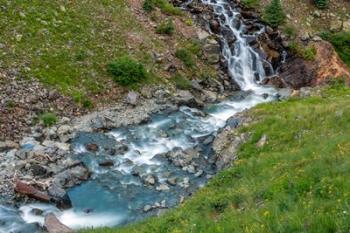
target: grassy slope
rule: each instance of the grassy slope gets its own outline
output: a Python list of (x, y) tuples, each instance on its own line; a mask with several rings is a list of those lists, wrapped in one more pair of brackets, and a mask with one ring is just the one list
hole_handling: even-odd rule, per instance
[[(220, 173), (204, 188), (187, 201), (179, 208), (173, 210), (161, 217), (149, 219), (144, 222), (124, 228), (88, 230), (82, 232), (162, 232), (211, 232), (318, 232), (349, 232), (350, 228), (350, 168), (350, 89), (342, 87), (324, 90), (323, 97), (313, 97), (305, 99), (293, 99), (286, 101), (260, 105), (251, 112), (259, 121), (242, 130), (252, 132), (252, 138), (240, 148), (239, 158), (234, 166)], [(264, 133), (268, 136), (268, 143), (261, 148), (254, 146)]]
[[(152, 52), (162, 53), (170, 51), (169, 40), (180, 45), (186, 42), (186, 38), (178, 33), (170, 37), (160, 38), (151, 27), (146, 28), (144, 24), (132, 13), (127, 0), (107, 0), (99, 1), (93, 0), (71, 1), (59, 0), (55, 1), (27, 0), (0, 0), (0, 68), (7, 70), (14, 68), (20, 71), (21, 76), (38, 78), (47, 85), (56, 87), (66, 95), (73, 96), (76, 101), (81, 102), (85, 96), (95, 98), (95, 94), (106, 94), (113, 88), (118, 90), (118, 86), (111, 81), (111, 77), (106, 73), (106, 65), (114, 59), (127, 54), (139, 61), (150, 71), (160, 77), (164, 77), (164, 64), (154, 64), (152, 57)], [(184, 20), (187, 16), (172, 16)], [(192, 71), (186, 71), (189, 78)], [(169, 5), (168, 9), (176, 9)], [(155, 23), (159, 25), (160, 18)]]

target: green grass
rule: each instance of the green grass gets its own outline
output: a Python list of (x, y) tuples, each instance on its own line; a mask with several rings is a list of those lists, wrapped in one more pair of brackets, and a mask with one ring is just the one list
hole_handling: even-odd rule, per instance
[[(71, 96), (78, 95), (93, 96), (98, 93), (104, 93), (106, 89), (111, 87), (111, 78), (105, 69), (111, 58), (116, 58), (128, 54), (138, 58), (147, 68), (152, 67), (151, 49), (161, 50), (166, 48), (166, 44), (149, 33), (137, 20), (130, 11), (126, 0), (108, 0), (98, 1), (94, 0), (78, 1), (68, 1), (62, 0), (52, 1), (30, 0), (0, 0), (0, 43), (6, 46), (0, 50), (0, 56), (1, 66), (6, 69), (15, 68), (21, 70), (21, 76), (38, 78), (45, 84), (56, 87), (64, 93)], [(135, 43), (132, 38), (143, 38)]]
[(171, 18), (170, 18), (166, 20), (161, 22), (157, 27), (156, 30), (156, 32), (160, 34), (171, 35), (175, 32), (175, 29), (174, 24)]
[[(194, 196), (179, 207), (158, 218), (151, 218), (137, 224), (119, 228), (105, 228), (93, 230), (86, 230), (81, 232), (107, 232), (136, 233), (142, 232), (157, 233), (183, 233), (206, 232), (210, 233), (245, 232), (267, 233), (276, 232), (310, 232), (315, 233), (350, 232), (350, 98), (350, 89), (337, 84), (334, 88), (325, 90), (321, 97), (312, 97), (305, 99), (292, 99), (285, 101), (260, 105), (250, 112), (258, 120), (251, 125), (244, 127), (241, 132), (251, 132), (251, 139), (240, 148), (238, 158), (232, 167), (221, 172), (209, 182), (207, 186), (197, 192)], [(267, 135), (268, 141), (263, 147), (257, 148), (256, 144), (263, 135)]]
[(191, 68), (195, 66), (195, 62), (194, 61), (191, 53), (190, 50), (183, 48), (179, 48), (181, 49), (177, 49), (175, 53), (175, 56), (183, 62), (186, 67)]
[(191, 89), (191, 81), (179, 74), (176, 74), (171, 80), (175, 83), (176, 87), (180, 89), (185, 90)]

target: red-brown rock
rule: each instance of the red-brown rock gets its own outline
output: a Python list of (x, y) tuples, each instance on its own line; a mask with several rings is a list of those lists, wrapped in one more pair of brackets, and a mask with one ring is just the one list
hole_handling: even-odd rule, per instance
[(73, 233), (73, 230), (61, 223), (54, 214), (50, 213), (45, 218), (44, 226), (48, 233)]
[(16, 181), (15, 191), (20, 194), (24, 195), (37, 200), (45, 202), (50, 202), (51, 200), (50, 196), (44, 192), (42, 192), (38, 190), (32, 186), (23, 182), (19, 180)]

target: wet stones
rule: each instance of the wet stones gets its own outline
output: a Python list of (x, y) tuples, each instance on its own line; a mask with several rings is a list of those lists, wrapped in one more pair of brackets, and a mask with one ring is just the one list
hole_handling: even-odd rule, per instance
[(106, 160), (99, 162), (99, 166), (104, 167), (110, 167), (114, 166), (114, 161), (112, 160)]
[(93, 152), (97, 152), (99, 150), (99, 146), (98, 145), (94, 143), (89, 143), (91, 144), (88, 144), (85, 146), (88, 151)]
[(17, 193), (22, 195), (27, 196), (36, 200), (46, 202), (50, 202), (51, 200), (50, 196), (47, 193), (43, 192), (40, 191), (31, 185), (28, 184), (19, 180), (17, 180), (15, 184), (15, 190)]
[(167, 183), (170, 185), (175, 186), (177, 183), (177, 177), (171, 177), (167, 179)]
[(151, 175), (147, 175), (143, 180), (144, 184), (153, 186), (154, 185), (156, 184), (157, 180), (155, 176)]
[(143, 209), (144, 212), (148, 212), (152, 210), (152, 206), (150, 205), (145, 205)]
[(157, 189), (155, 190), (160, 191), (169, 191), (170, 189), (168, 185), (164, 184), (161, 184), (155, 188)]

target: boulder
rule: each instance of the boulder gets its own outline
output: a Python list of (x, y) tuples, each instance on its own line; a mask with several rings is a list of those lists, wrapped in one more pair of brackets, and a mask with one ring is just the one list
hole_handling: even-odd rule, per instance
[(74, 233), (74, 231), (60, 222), (54, 214), (50, 213), (51, 214), (46, 215), (44, 223), (44, 228), (46, 229), (48, 233)]
[(70, 134), (72, 128), (70, 127), (72, 126), (67, 125), (64, 125), (60, 126), (57, 130), (57, 134), (61, 142), (65, 142), (64, 143), (70, 140), (71, 138), (69, 134)]
[(87, 150), (93, 152), (97, 152), (99, 150), (99, 146), (98, 145), (94, 143), (89, 143), (91, 144), (87, 144), (86, 147)]
[(150, 205), (145, 205), (143, 209), (144, 212), (150, 212), (148, 211), (152, 210), (152, 206)]
[(134, 106), (137, 105), (139, 98), (139, 94), (133, 91), (129, 91), (129, 92), (126, 98), (126, 103)]
[(203, 103), (197, 100), (191, 92), (187, 90), (178, 90), (175, 97), (175, 102), (179, 105), (185, 105), (190, 107), (199, 108), (203, 106)]
[(265, 144), (266, 145), (268, 137), (267, 139), (267, 135), (264, 134), (261, 138), (256, 144), (257, 149), (258, 148), (262, 148)]
[(220, 33), (220, 24), (218, 20), (214, 19), (213, 19), (209, 21), (209, 25), (212, 32), (216, 34)]
[(37, 200), (45, 202), (50, 202), (51, 200), (50, 196), (47, 193), (39, 191), (39, 190), (30, 185), (23, 182), (19, 180), (17, 180), (15, 186), (15, 192), (20, 193), (18, 194), (24, 195)]
[(159, 191), (166, 191), (170, 190), (169, 186), (165, 184), (160, 184), (157, 188), (156, 186), (156, 190)]

